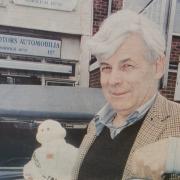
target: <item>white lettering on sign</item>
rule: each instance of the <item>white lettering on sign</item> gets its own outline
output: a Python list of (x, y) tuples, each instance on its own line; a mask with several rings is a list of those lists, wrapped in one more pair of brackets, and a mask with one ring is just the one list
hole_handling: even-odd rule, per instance
[(20, 5), (29, 6), (45, 8), (52, 9), (67, 11), (73, 11), (75, 8), (77, 4), (77, 1), (79, 0), (13, 0), (14, 3)]
[(27, 55), (36, 56), (49, 57), (56, 58), (60, 58), (61, 42), (60, 40), (54, 40), (38, 38), (26, 37), (22, 36), (18, 36), (10, 35), (0, 34), (0, 52), (5, 53), (9, 53)]

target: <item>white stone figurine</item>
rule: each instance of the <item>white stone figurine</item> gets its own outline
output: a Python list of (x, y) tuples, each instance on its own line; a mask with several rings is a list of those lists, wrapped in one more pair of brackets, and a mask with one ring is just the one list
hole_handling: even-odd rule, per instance
[(56, 121), (52, 120), (46, 120), (38, 127), (38, 131), (36, 137), (37, 141), (42, 145), (34, 151), (32, 158), (24, 167), (24, 178), (27, 180), (69, 180), (71, 179), (72, 171), (73, 166), (76, 158), (78, 149), (71, 145), (66, 143), (64, 139), (65, 135), (66, 137), (66, 132), (64, 128)]

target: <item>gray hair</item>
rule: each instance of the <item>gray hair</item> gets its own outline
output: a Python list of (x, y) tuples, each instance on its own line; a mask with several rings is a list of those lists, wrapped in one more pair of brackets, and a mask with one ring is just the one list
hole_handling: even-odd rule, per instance
[(133, 33), (137, 33), (141, 36), (144, 41), (148, 51), (146, 55), (146, 59), (150, 61), (154, 61), (155, 60), (160, 56), (164, 56), (165, 48), (165, 39), (158, 26), (142, 15), (129, 10), (121, 10), (117, 12), (108, 17), (103, 23), (99, 30), (88, 42), (88, 46), (92, 54), (93, 55), (97, 58), (99, 62), (106, 60), (114, 54), (117, 49), (118, 49), (128, 36), (129, 36)]

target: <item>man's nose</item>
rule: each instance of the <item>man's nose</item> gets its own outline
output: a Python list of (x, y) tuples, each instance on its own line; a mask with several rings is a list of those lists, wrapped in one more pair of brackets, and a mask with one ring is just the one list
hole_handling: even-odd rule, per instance
[(123, 75), (119, 70), (115, 69), (113, 70), (112, 71), (109, 78), (109, 83), (112, 85), (121, 85), (123, 81)]

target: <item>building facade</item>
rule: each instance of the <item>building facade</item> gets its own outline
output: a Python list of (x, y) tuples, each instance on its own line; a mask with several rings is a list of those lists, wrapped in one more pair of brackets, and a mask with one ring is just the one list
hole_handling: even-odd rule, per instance
[(91, 56), (85, 44), (86, 40), (98, 31), (99, 27), (104, 19), (112, 13), (123, 8), (128, 8), (140, 12), (140, 11), (160, 25), (166, 37), (167, 42), (166, 55), (166, 66), (165, 75), (161, 84), (161, 93), (169, 99), (176, 101), (180, 101), (180, 68), (179, 64), (180, 58), (180, 25), (179, 21), (180, 11), (180, 0), (71, 0), (67, 1), (59, 0), (0, 0), (0, 84), (27, 84), (65, 86), (76, 86), (100, 88), (100, 75), (99, 66), (95, 57)]
[(88, 87), (89, 76), (88, 69), (90, 56), (84, 45), (84, 41), (92, 34), (92, 0), (72, 0), (68, 1), (58, 0), (1, 0), (0, 5), (0, 84), (28, 84), (37, 85), (80, 86)]

